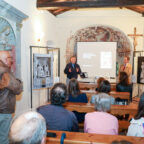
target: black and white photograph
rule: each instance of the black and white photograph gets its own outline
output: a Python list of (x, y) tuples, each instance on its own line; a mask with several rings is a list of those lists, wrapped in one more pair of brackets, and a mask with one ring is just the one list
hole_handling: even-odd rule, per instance
[(144, 57), (138, 57), (138, 68), (137, 73), (138, 71), (137, 76), (137, 83), (139, 83), (144, 84)]
[(41, 88), (45, 88), (50, 87), (53, 83), (53, 67), (52, 69), (53, 58), (51, 54), (34, 54), (33, 57), (33, 87), (34, 89)]

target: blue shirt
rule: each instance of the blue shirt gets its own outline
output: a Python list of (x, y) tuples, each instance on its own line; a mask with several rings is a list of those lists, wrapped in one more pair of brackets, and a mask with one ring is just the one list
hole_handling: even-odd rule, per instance
[(78, 129), (78, 122), (73, 112), (71, 112), (63, 108), (65, 107), (61, 106), (58, 106), (50, 104), (48, 105), (42, 106), (37, 109), (38, 112), (44, 117), (46, 121), (46, 125), (48, 130), (52, 130), (69, 131), (78, 131), (79, 127)]
[(76, 97), (72, 97), (70, 94), (68, 100), (70, 102), (78, 102), (87, 103), (88, 101), (87, 97), (85, 93), (82, 93), (80, 94)]
[(72, 66), (74, 69), (75, 66), (72, 62)]

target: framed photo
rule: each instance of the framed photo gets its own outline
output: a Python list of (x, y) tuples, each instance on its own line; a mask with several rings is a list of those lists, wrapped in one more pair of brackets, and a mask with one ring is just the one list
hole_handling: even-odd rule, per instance
[(33, 56), (33, 89), (48, 88), (53, 86), (53, 55), (51, 54), (38, 54), (34, 53)]
[(140, 57), (138, 57), (138, 61), (137, 72), (137, 83), (144, 84), (144, 56)]

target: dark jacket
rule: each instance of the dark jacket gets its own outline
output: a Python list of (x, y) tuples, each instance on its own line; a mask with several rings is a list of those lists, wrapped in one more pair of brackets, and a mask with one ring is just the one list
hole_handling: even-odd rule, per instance
[(130, 94), (130, 101), (132, 101), (132, 84), (127, 85), (123, 85), (119, 83), (116, 85), (116, 91), (121, 92), (129, 92)]
[[(74, 64), (74, 68), (73, 69), (72, 63), (68, 63), (65, 68), (64, 71), (65, 74), (67, 74), (67, 78), (71, 79), (72, 78), (76, 78), (77, 79), (79, 73), (80, 75), (81, 71), (79, 64), (78, 66), (78, 64)], [(80, 69), (79, 70), (79, 72), (76, 71), (76, 68)], [(69, 70), (71, 67), (72, 72), (69, 72)]]
[(50, 104), (48, 105), (42, 106), (38, 108), (37, 109), (38, 112), (45, 118), (46, 122), (47, 129), (52, 130), (69, 131), (78, 131), (78, 123), (76, 118), (73, 112), (71, 112), (65, 109), (64, 108), (63, 106), (59, 106)]
[(5, 114), (10, 114), (15, 112), (15, 111), (16, 95), (20, 94), (22, 92), (23, 86), (21, 81), (15, 78), (15, 76), (13, 76), (13, 74), (8, 71), (7, 72), (1, 73), (0, 74), (0, 113)]
[(88, 103), (88, 101), (87, 97), (85, 93), (82, 93), (80, 94), (76, 97), (72, 97), (72, 95), (69, 95), (68, 100), (70, 102), (77, 102), (84, 103)]

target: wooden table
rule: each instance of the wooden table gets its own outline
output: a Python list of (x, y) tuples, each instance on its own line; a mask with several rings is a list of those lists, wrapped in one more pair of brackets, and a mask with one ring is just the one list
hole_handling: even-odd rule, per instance
[(66, 137), (64, 141), (64, 144), (101, 144), (99, 143), (104, 144), (111, 144), (112, 142), (113, 141), (118, 140), (116, 141), (125, 140), (131, 142), (134, 144), (144, 144), (144, 138), (136, 137), (125, 136), (115, 135), (116, 136), (110, 135), (106, 135), (94, 134), (82, 133), (76, 132), (72, 132), (56, 131), (48, 130), (48, 132), (53, 132), (57, 134), (56, 138), (48, 137), (46, 139), (46, 144), (60, 144), (61, 134), (64, 133), (66, 134)]

